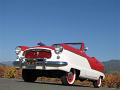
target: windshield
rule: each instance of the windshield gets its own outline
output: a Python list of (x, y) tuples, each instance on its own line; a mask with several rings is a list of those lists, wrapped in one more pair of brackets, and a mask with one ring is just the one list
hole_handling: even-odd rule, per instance
[(77, 45), (72, 44), (68, 44), (68, 45), (77, 49), (80, 49), (81, 48), (81, 44)]
[[(66, 44), (77, 49), (80, 49), (82, 44), (83, 43), (63, 43), (61, 44)], [(51, 45), (55, 47), (57, 45), (61, 45), (59, 44), (53, 44), (55, 45)]]

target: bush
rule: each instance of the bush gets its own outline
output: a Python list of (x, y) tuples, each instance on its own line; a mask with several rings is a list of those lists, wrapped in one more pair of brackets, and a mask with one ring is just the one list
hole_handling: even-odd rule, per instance
[(16, 76), (16, 69), (14, 67), (10, 67), (8, 68), (7, 68), (4, 74), (4, 77), (7, 78), (15, 78)]
[(0, 66), (0, 78), (21, 78), (21, 73), (22, 75), (21, 70), (22, 69), (16, 69), (15, 67), (5, 66)]

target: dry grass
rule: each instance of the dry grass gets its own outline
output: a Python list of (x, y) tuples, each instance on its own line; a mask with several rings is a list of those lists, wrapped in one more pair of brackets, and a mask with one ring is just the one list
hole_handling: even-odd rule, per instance
[(120, 73), (112, 73), (110, 74), (106, 74), (106, 77), (103, 81), (103, 86), (111, 87), (115, 87), (120, 88)]
[(18, 70), (14, 67), (4, 66), (0, 66), (0, 77), (3, 78), (20, 78), (21, 76), (21, 70)]
[[(106, 74), (106, 78), (101, 82), (103, 82), (102, 85), (103, 87), (107, 87), (112, 88), (110, 87), (115, 88), (120, 88), (120, 73), (112, 73), (110, 74)], [(2, 66), (0, 66), (0, 77), (3, 78), (21, 78), (21, 69), (19, 69), (19, 70), (14, 67)], [(61, 84), (61, 80), (57, 78), (53, 78), (39, 77), (38, 80), (41, 80), (39, 81), (50, 83)], [(90, 86), (92, 83), (88, 81), (81, 82), (78, 80), (76, 80), (75, 83), (75, 85), (81, 85)]]
[(2, 66), (0, 66), (0, 77), (4, 77), (4, 74), (8, 67)]

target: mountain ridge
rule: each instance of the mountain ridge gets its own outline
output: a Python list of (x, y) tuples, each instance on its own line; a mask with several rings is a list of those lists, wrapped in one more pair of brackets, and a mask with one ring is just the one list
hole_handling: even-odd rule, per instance
[(108, 73), (116, 72), (120, 72), (120, 60), (110, 59), (112, 60), (101, 62), (104, 64), (105, 68), (105, 72)]

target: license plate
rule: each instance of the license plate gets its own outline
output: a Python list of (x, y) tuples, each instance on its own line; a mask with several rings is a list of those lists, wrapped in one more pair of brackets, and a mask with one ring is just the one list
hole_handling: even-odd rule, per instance
[(25, 66), (28, 68), (31, 69), (36, 69), (36, 65), (34, 64), (29, 64)]

